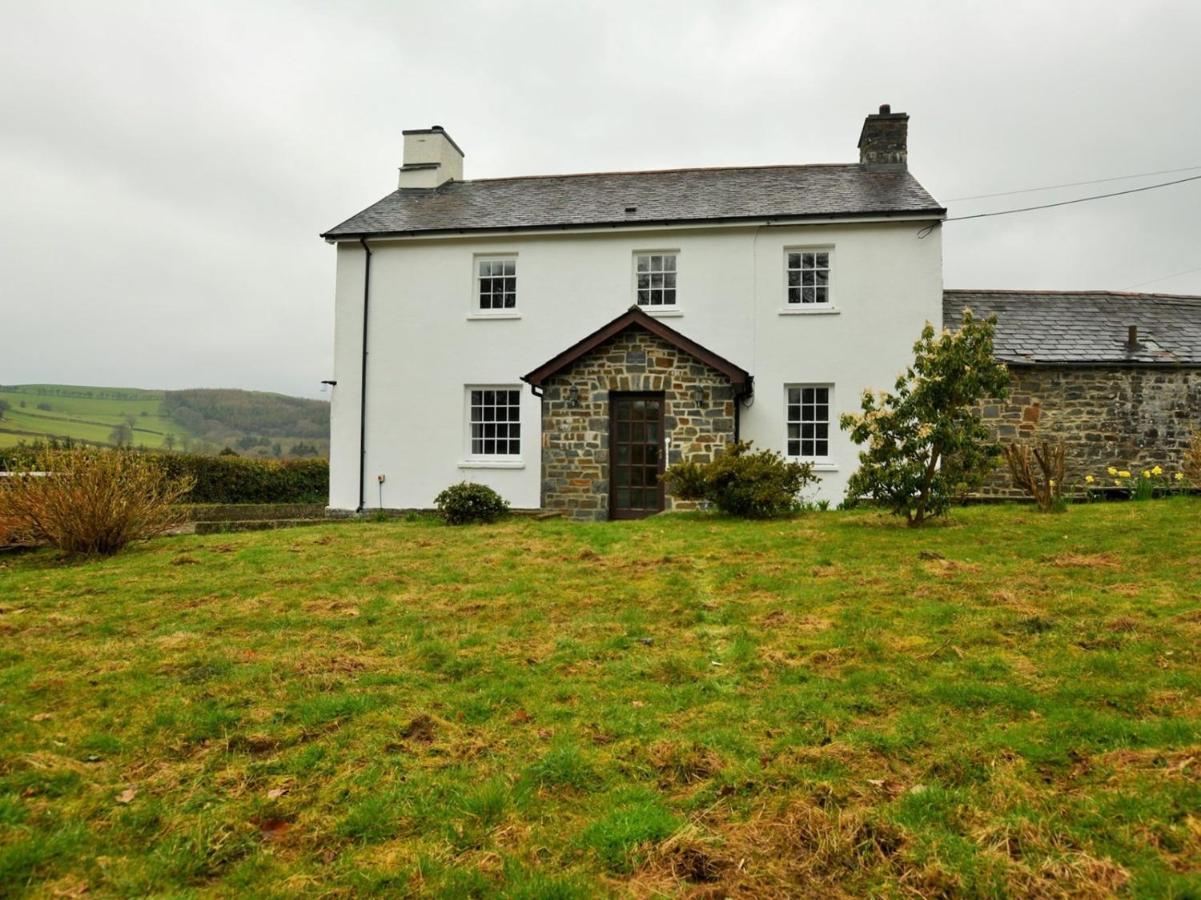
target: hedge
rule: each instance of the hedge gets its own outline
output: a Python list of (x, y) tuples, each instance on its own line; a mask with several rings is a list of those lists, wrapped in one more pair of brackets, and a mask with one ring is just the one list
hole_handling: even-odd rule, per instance
[[(251, 503), (326, 503), (328, 496), (329, 474), (328, 460), (321, 459), (268, 460), (169, 452), (155, 453), (170, 476), (189, 475), (195, 478), (195, 486), (183, 501), (189, 503), (217, 503), (228, 504)], [(12, 448), (0, 453), (0, 469), (20, 470), (33, 465), (33, 454), (29, 448)]]
[(329, 467), (326, 459), (270, 460), (249, 459), (230, 456), (207, 456), (195, 454), (167, 453), (159, 456), (170, 475), (192, 475), (197, 482), (185, 500), (191, 503), (325, 503), (328, 497)]

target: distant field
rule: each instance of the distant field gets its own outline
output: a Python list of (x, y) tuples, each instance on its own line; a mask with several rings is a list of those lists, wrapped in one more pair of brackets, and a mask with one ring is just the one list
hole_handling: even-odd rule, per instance
[(111, 432), (129, 416), (133, 417), (133, 443), (151, 448), (161, 448), (168, 433), (174, 434), (177, 440), (194, 436), (161, 412), (165, 391), (152, 390), (53, 385), (0, 386), (0, 398), (11, 405), (0, 421), (0, 447), (12, 446), (23, 440), (27, 442), (48, 437), (67, 438), (90, 443), (109, 444)]
[[(314, 423), (327, 423), (327, 403), (266, 393), (234, 390), (173, 391), (69, 385), (35, 384), (29, 385), (0, 385), (0, 399), (10, 406), (0, 419), (0, 449), (52, 438), (98, 445), (115, 445), (114, 429), (126, 424), (132, 428), (132, 445), (155, 449), (191, 449), (203, 452), (217, 452), (225, 446), (234, 447), (241, 455), (271, 455), (276, 443), (285, 457), (297, 443), (314, 446), (320, 456), (328, 454), (328, 432)], [(264, 438), (257, 447), (238, 443), (255, 436)]]

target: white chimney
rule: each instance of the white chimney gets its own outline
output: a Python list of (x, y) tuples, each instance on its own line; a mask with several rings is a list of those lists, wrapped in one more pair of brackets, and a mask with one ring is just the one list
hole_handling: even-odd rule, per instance
[(433, 125), (429, 129), (403, 130), (404, 142), (403, 165), (400, 170), (399, 188), (435, 188), (451, 180), (462, 181), (464, 153), (441, 126)]

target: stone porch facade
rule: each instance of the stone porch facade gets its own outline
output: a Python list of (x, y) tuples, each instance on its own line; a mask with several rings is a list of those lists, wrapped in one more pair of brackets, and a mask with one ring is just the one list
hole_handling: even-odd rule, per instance
[[(630, 328), (614, 336), (544, 382), (542, 406), (542, 508), (561, 511), (577, 520), (603, 520), (608, 518), (610, 482), (610, 392), (663, 392), (668, 465), (688, 459), (704, 463), (735, 440), (736, 426), (735, 389), (727, 376), (660, 337), (638, 328)], [(665, 498), (665, 509), (685, 509), (695, 505)], [(573, 405), (573, 387), (577, 398)]]

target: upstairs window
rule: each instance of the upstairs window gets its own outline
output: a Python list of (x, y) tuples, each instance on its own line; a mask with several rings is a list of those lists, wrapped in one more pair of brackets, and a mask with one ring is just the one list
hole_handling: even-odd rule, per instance
[(641, 253), (635, 255), (636, 281), (636, 298), (639, 306), (652, 308), (676, 306), (677, 256), (673, 253)]
[(511, 311), (516, 309), (516, 259), (512, 257), (505, 258), (477, 258), (477, 270), (479, 305), (479, 310), (483, 312)]
[(830, 388), (826, 386), (795, 386), (787, 388), (787, 455), (794, 458), (819, 459), (829, 456), (830, 398)]
[(516, 457), (520, 455), (520, 388), (469, 388), (469, 409), (470, 455), (475, 458)]
[(799, 306), (829, 304), (829, 289), (831, 254), (830, 250), (803, 250), (799, 251), (788, 251), (786, 255), (787, 289), (787, 304)]

